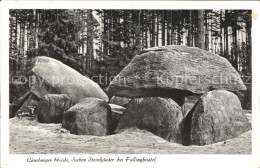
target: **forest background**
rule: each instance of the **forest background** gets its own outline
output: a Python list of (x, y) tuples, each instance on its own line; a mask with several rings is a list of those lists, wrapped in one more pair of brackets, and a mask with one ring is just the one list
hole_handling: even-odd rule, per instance
[[(146, 48), (158, 46), (173, 45), (181, 45), (194, 47), (198, 47), (226, 58), (240, 74), (248, 89), (245, 94), (247, 98), (251, 100), (251, 29), (252, 26), (251, 10), (107, 10), (59, 9), (55, 10), (33, 9), (11, 9), (9, 15), (9, 30), (10, 90), (10, 102), (14, 101), (29, 89), (26, 78), (21, 78), (21, 76), (26, 76), (31, 67), (31, 60), (37, 56), (48, 56), (57, 59), (88, 77), (99, 76), (104, 77), (96, 81), (102, 88), (106, 88), (109, 84), (109, 78), (117, 75), (131, 60), (137, 53)], [(17, 77), (14, 83), (14, 77)]]

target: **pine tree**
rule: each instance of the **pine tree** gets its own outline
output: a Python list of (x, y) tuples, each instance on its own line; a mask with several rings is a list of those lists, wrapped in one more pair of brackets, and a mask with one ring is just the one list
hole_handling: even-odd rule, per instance
[(197, 39), (198, 37), (197, 43), (197, 47), (203, 49), (204, 49), (205, 44), (204, 39), (205, 36), (204, 31), (204, 10), (198, 10), (198, 35)]

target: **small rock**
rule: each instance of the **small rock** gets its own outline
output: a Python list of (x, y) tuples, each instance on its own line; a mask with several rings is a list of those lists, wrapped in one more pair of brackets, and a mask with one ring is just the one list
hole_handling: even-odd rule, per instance
[(116, 129), (118, 125), (119, 120), (122, 118), (123, 114), (126, 109), (127, 108), (114, 104), (109, 104), (110, 108), (111, 106), (112, 116), (112, 131), (113, 133)]
[(129, 103), (131, 99), (124, 97), (113, 96), (109, 102), (111, 104), (121, 105), (120, 106), (126, 107), (128, 103)]

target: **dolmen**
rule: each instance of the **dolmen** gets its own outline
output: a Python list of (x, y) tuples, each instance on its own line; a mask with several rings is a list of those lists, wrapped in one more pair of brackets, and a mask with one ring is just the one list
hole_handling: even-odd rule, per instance
[(233, 92), (241, 91), (247, 89), (236, 70), (232, 66), (227, 59), (212, 53), (197, 48), (184, 46), (170, 45), (171, 46), (155, 47), (147, 49), (142, 51), (132, 59), (130, 63), (114, 78), (107, 89), (107, 93), (114, 96), (131, 99), (126, 108), (118, 123), (117, 131), (131, 127), (135, 127), (147, 130), (171, 142), (179, 143), (185, 145), (205, 145), (214, 143), (236, 137), (252, 128), (243, 111), (239, 99)]
[(225, 58), (197, 48), (171, 45), (172, 46), (155, 47), (144, 50), (137, 54), (125, 68), (112, 80), (105, 93), (95, 82), (59, 61), (45, 56), (39, 56), (34, 59), (31, 74), (30, 90), (23, 96), (14, 102), (12, 106), (15, 116), (20, 116), (24, 114), (30, 114), (35, 115), (37, 120), (42, 123), (61, 123), (62, 127), (77, 135), (87, 135), (104, 136), (114, 134), (129, 128), (134, 127), (147, 130), (157, 136), (159, 136), (170, 142), (186, 145), (206, 145), (234, 138), (251, 129), (251, 125), (245, 115), (238, 98), (234, 93), (247, 89), (236, 70), (232, 66)]
[[(23, 96), (15, 102), (12, 109), (16, 109), (15, 116), (22, 116), (26, 114), (25, 116), (31, 115), (35, 115), (40, 123), (63, 123), (63, 127), (68, 129), (74, 134), (101, 135), (99, 136), (110, 134), (111, 130), (111, 126), (112, 119), (111, 108), (108, 103), (109, 99), (105, 92), (100, 88), (98, 84), (68, 66), (57, 60), (46, 56), (38, 56), (33, 61), (33, 66), (31, 70), (30, 83), (30, 90)], [(74, 116), (74, 118), (68, 118), (68, 116)]]

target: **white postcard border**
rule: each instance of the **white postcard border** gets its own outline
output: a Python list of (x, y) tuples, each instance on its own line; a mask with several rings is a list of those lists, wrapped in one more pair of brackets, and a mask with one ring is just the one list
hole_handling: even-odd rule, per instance
[[(7, 2), (3, 1), (1, 4), (1, 83), (1, 155), (1, 167), (5, 168), (14, 167), (27, 168), (34, 167), (60, 167), (64, 168), (71, 167), (89, 167), (93, 168), (108, 167), (114, 167), (112, 168), (123, 167), (129, 168), (138, 167), (147, 167), (151, 168), (156, 167), (181, 167), (220, 168), (229, 168), (233, 167), (240, 168), (258, 168), (260, 165), (260, 156), (259, 154), (260, 148), (259, 144), (260, 140), (260, 118), (259, 107), (260, 80), (259, 75), (260, 65), (260, 54), (259, 49), (260, 39), (260, 24), (259, 19), (252, 19), (252, 64), (253, 70), (252, 74), (253, 78), (252, 89), (252, 128), (252, 155), (191, 155), (187, 154), (183, 155), (178, 155), (174, 154), (168, 155), (109, 155), (59, 155), (61, 154), (53, 155), (9, 155), (9, 116), (8, 112), (9, 106), (9, 43), (9, 18), (8, 9), (28, 9), (32, 8), (37, 9), (118, 9), (199, 9), (252, 9), (254, 14), (259, 14), (260, 4), (259, 2), (232, 1), (227, 2), (221, 1), (210, 1), (212, 2), (201, 1), (197, 2), (193, 1), (178, 2), (174, 1), (113, 1), (41, 1), (11, 1)], [(81, 157), (87, 158), (91, 156), (98, 157), (110, 157), (114, 158), (132, 156), (143, 157), (156, 157), (156, 162), (152, 163), (120, 163), (116, 162), (112, 163), (88, 163), (53, 163), (49, 164), (43, 163), (27, 163), (26, 161), (29, 156), (45, 158), (62, 157), (68, 156), (69, 158), (83, 156)]]

